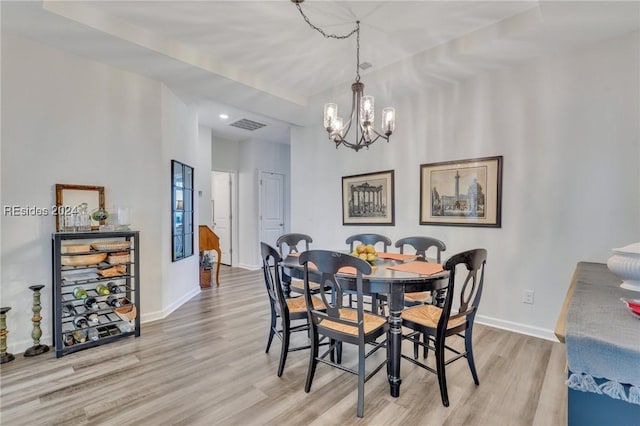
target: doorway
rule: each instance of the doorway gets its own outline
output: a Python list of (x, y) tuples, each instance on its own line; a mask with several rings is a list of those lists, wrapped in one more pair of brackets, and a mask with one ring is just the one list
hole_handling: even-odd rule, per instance
[(236, 185), (236, 176), (235, 172), (220, 171), (211, 171), (212, 181), (212, 217), (213, 229), (220, 239), (221, 259), (221, 263), (229, 266), (233, 266), (234, 239), (235, 225), (236, 221), (234, 211), (235, 201), (235, 197), (234, 193)]

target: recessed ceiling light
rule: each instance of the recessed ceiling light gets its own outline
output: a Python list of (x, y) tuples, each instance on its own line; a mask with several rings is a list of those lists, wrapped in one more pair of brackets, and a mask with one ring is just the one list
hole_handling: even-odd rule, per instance
[(228, 115), (223, 113), (224, 114), (220, 114), (219, 117), (221, 119), (228, 119), (229, 117)]

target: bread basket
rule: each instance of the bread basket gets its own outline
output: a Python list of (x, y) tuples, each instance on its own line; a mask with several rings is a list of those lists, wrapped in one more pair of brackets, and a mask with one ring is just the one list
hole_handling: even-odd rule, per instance
[(92, 247), (97, 250), (110, 251), (115, 251), (128, 249), (131, 245), (131, 241), (98, 241), (91, 244)]
[(82, 266), (93, 265), (98, 264), (106, 259), (108, 253), (96, 253), (92, 254), (69, 256), (60, 256), (61, 264), (65, 266)]

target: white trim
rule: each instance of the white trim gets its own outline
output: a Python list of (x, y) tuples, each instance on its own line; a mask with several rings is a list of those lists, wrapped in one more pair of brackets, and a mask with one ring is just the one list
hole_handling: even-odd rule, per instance
[(201, 290), (199, 287), (194, 289), (190, 292), (185, 294), (181, 298), (176, 300), (166, 308), (160, 311), (157, 311), (141, 315), (140, 319), (141, 323), (145, 323), (154, 321), (165, 318), (189, 300), (201, 292)]
[(494, 318), (481, 315), (477, 315), (475, 321), (475, 322), (492, 327), (514, 332), (556, 342), (559, 341), (552, 330), (535, 327), (524, 324)]
[(238, 267), (252, 271), (258, 270), (261, 269), (261, 265), (250, 265), (242, 263), (241, 262), (238, 266)]

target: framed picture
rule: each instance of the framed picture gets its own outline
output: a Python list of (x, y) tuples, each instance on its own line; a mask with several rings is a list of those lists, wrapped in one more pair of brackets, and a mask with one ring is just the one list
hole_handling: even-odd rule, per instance
[(468, 226), (479, 227), (501, 227), (502, 169), (503, 156), (481, 158), (420, 165), (420, 225), (426, 225)]
[(394, 225), (394, 170), (390, 170), (381, 172), (342, 177), (342, 197), (343, 225)]

